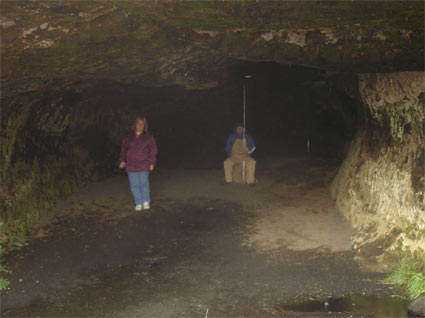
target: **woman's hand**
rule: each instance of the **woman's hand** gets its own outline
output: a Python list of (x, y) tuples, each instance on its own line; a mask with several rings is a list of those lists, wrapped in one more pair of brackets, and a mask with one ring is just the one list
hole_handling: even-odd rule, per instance
[(120, 168), (124, 168), (126, 165), (126, 163), (124, 162), (120, 162), (119, 168), (120, 166)]
[(152, 164), (150, 164), (149, 169), (151, 171), (155, 170), (154, 169), (154, 165)]

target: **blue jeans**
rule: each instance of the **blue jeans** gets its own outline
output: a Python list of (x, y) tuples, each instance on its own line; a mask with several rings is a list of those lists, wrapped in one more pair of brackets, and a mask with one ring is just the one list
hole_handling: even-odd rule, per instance
[(131, 191), (133, 195), (134, 199), (136, 205), (141, 205), (145, 202), (150, 202), (150, 198), (149, 177), (149, 172), (147, 171), (145, 172), (128, 172), (128, 177)]

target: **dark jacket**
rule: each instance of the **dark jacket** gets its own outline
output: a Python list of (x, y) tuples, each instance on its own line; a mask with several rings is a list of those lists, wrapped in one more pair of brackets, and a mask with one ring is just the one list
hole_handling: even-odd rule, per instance
[(147, 132), (142, 133), (137, 139), (134, 132), (124, 138), (121, 148), (120, 162), (126, 162), (126, 172), (136, 172), (149, 171), (149, 167), (151, 164), (155, 165), (156, 163), (157, 146), (155, 141), (152, 135)]

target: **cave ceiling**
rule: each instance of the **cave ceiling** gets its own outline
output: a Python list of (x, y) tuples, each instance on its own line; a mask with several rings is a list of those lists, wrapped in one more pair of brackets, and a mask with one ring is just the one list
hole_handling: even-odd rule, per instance
[(247, 1), (243, 2), (211, 1), (1, 1), (1, 65), (2, 99), (41, 90), (47, 87), (65, 87), (105, 79), (127, 84), (136, 83), (147, 86), (180, 85), (187, 88), (203, 89), (216, 86), (225, 76), (226, 67), (238, 60), (255, 61), (273, 61), (278, 63), (318, 68), (331, 72), (384, 72), (417, 70), (424, 71), (424, 2), (392, 1), (308, 1)]

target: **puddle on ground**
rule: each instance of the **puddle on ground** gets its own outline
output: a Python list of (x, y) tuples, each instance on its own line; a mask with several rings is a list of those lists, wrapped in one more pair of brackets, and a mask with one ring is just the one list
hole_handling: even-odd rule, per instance
[(376, 296), (367, 296), (353, 295), (345, 298), (332, 298), (312, 300), (300, 303), (287, 305), (282, 305), (278, 306), (279, 309), (287, 311), (302, 312), (309, 312), (348, 313), (363, 313), (377, 317), (394, 317), (401, 318), (408, 317), (407, 311), (408, 303), (406, 300), (396, 297), (384, 296), (380, 297)]

